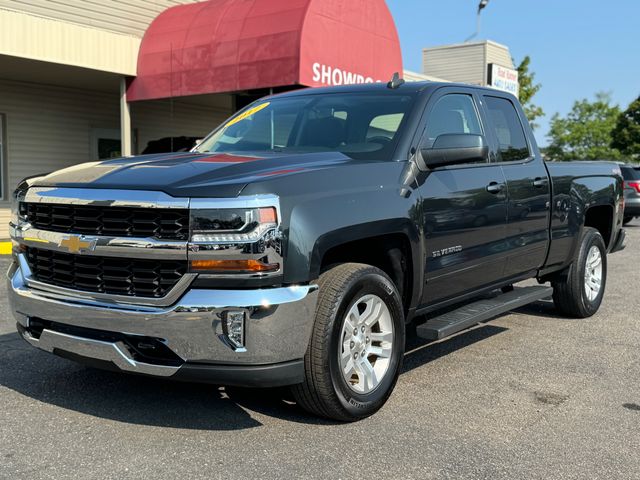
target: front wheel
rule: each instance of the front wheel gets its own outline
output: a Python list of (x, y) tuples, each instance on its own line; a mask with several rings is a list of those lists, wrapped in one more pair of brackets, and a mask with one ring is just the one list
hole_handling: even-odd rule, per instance
[(371, 415), (382, 407), (390, 395), (397, 381), (404, 353), (405, 331), (403, 308), (395, 285), (382, 271), (372, 266), (351, 263), (339, 265), (322, 274), (319, 281), (319, 295), (312, 335), (305, 358), (305, 382), (292, 388), (292, 392), (298, 404), (311, 413), (338, 421), (355, 421)]
[(559, 280), (552, 282), (554, 291), (553, 296), (554, 304), (560, 312), (571, 317), (584, 318), (591, 316), (597, 312), (601, 304), (606, 286), (607, 268), (606, 248), (601, 234), (595, 228), (585, 227), (580, 238), (580, 244), (573, 262), (569, 269), (568, 275)]

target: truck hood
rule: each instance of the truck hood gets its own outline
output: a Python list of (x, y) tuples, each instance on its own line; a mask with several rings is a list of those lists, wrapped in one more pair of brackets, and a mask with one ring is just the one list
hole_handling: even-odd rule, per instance
[(94, 188), (163, 191), (170, 195), (178, 197), (190, 196), (197, 197), (236, 197), (250, 183), (264, 181), (275, 176), (293, 175), (311, 170), (326, 168), (351, 161), (350, 157), (338, 152), (307, 153), (299, 154), (248, 154), (244, 155), (224, 154), (184, 153), (177, 153), (147, 155), (79, 164), (49, 174), (34, 181), (32, 186), (53, 187)]

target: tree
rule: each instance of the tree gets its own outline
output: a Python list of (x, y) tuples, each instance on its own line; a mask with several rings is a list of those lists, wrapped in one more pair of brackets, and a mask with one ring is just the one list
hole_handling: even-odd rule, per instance
[(618, 116), (616, 124), (612, 132), (612, 140), (611, 147), (621, 151), (625, 155), (631, 158), (640, 159), (640, 96), (629, 105), (627, 109)]
[(544, 116), (544, 112), (542, 108), (532, 103), (531, 101), (534, 96), (540, 89), (542, 85), (534, 83), (535, 77), (535, 73), (529, 71), (530, 62), (531, 60), (529, 56), (525, 56), (517, 68), (519, 85), (519, 100), (523, 107), (525, 113), (533, 130), (539, 126), (534, 121), (539, 117)]
[(591, 102), (587, 99), (576, 101), (568, 115), (563, 118), (557, 113), (552, 117), (548, 136), (551, 142), (545, 151), (551, 160), (615, 160), (621, 158), (620, 150), (611, 147), (613, 130), (620, 112), (619, 106), (611, 104), (611, 99), (609, 94), (601, 92), (596, 94), (595, 101)]

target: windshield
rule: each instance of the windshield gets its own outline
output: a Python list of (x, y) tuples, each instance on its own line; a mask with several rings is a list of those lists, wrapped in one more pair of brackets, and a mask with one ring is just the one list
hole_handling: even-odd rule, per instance
[(399, 130), (413, 103), (413, 96), (391, 92), (374, 94), (337, 94), (300, 96), (268, 99), (254, 103), (232, 118), (216, 130), (197, 147), (196, 151), (233, 153), (242, 152), (269, 152), (302, 153), (336, 151), (357, 159), (385, 159), (391, 156), (398, 140)]

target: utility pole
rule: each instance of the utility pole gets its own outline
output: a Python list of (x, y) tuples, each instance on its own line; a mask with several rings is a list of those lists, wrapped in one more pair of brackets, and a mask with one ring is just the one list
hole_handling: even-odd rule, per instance
[(474, 34), (473, 34), (464, 41), (464, 43), (466, 43), (478, 36), (480, 32), (481, 22), (481, 13), (484, 8), (488, 5), (489, 1), (490, 0), (480, 0), (480, 2), (478, 6), (477, 13), (476, 30)]

